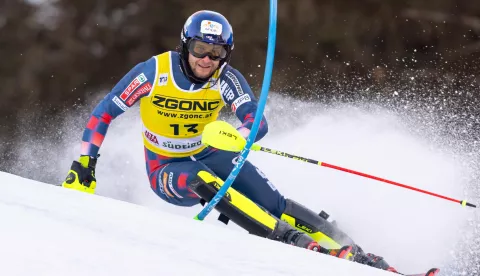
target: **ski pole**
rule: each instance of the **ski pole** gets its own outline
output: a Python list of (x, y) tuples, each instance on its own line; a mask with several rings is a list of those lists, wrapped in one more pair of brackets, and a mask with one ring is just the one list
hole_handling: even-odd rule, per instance
[(471, 207), (476, 208), (476, 205), (470, 203), (465, 200), (459, 200), (438, 194), (417, 188), (386, 179), (364, 173), (349, 169), (319, 161), (307, 158), (302, 157), (279, 151), (263, 147), (256, 149), (252, 147), (252, 150), (260, 151), (269, 153), (301, 161), (318, 165), (353, 174), (372, 179), (404, 188), (419, 192), (440, 198), (454, 202), (459, 203), (463, 206), (467, 206)]
[[(466, 206), (475, 208), (477, 206), (464, 200), (459, 200), (424, 190), (400, 183), (375, 176), (349, 169), (308, 158), (294, 155), (284, 152), (263, 147), (255, 143), (252, 145), (251, 150), (264, 152), (280, 156), (313, 164), (353, 174), (386, 183), (436, 197), (461, 204), (464, 208)], [(213, 147), (228, 151), (239, 152), (244, 146), (246, 142), (242, 136), (234, 127), (227, 123), (222, 121), (216, 121), (206, 125), (202, 138), (202, 142)]]

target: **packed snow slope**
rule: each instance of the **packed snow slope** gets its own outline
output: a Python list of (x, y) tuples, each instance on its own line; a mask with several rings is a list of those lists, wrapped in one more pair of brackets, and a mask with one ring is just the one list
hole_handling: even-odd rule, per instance
[(390, 273), (354, 263), (246, 234), (240, 234), (233, 230), (190, 219), (126, 202), (100, 196), (86, 194), (51, 185), (46, 185), (6, 173), (0, 173), (0, 216), (1, 220), (0, 241), (0, 275), (47, 275), (51, 276), (60, 275), (337, 275), (384, 276)]
[[(443, 117), (434, 112), (404, 108), (405, 112), (370, 104), (346, 104), (324, 105), (319, 103), (301, 101), (273, 94), (269, 100), (266, 111), (270, 132), (259, 143), (264, 146), (374, 175), (458, 199), (465, 199), (475, 204), (480, 203), (478, 185), (480, 162), (478, 146), (467, 143), (468, 131), (464, 131), (461, 124), (447, 124), (450, 117)], [(282, 194), (302, 203), (316, 212), (324, 210), (366, 251), (382, 256), (393, 266), (405, 273), (425, 271), (432, 267), (440, 267), (444, 275), (478, 275), (478, 232), (480, 228), (479, 209), (464, 208), (455, 203), (358, 176), (261, 152), (251, 152), (248, 159), (261, 169)], [(145, 170), (144, 151), (141, 135), (142, 127), (136, 106), (113, 121), (100, 152), (96, 173), (98, 179), (96, 194), (103, 197), (100, 202), (113, 202), (108, 209), (115, 209), (117, 205), (126, 206), (127, 202), (149, 208), (149, 214), (156, 214), (160, 231), (186, 231), (182, 246), (206, 259), (205, 246), (198, 246), (198, 239), (186, 240), (200, 231), (201, 240), (206, 239), (203, 229), (211, 236), (219, 235), (228, 236), (221, 246), (228, 248), (219, 256), (244, 255), (248, 247), (243, 240), (254, 241), (256, 246), (266, 251), (271, 242), (245, 235), (245, 231), (231, 223), (226, 227), (216, 220), (217, 214), (214, 210), (200, 226), (190, 220), (200, 211), (200, 206), (185, 208), (172, 205), (161, 200), (151, 190)], [(91, 108), (84, 108), (85, 116), (67, 116), (55, 131), (48, 130), (43, 136), (30, 134), (27, 127), (18, 126), (24, 131), (18, 137), (20, 145), (13, 165), (15, 174), (58, 186), (64, 179), (73, 160), (78, 159), (82, 134)], [(250, 249), (239, 272), (259, 264), (270, 264), (265, 258), (277, 259), (279, 267), (287, 267), (298, 274), (304, 269), (311, 271), (325, 268), (316, 256), (290, 248), (279, 247), (289, 256), (295, 255), (293, 263), (305, 261), (311, 268), (302, 268), (306, 263), (290, 264), (285, 256), (260, 257), (263, 253)], [(98, 208), (99, 199), (96, 195), (72, 210), (65, 209), (61, 212), (85, 210), (87, 218), (97, 221), (102, 208)], [(97, 249), (77, 259), (80, 264), (101, 266), (107, 255), (97, 254)], [(69, 197), (59, 196), (63, 202), (57, 204), (74, 204), (73, 198), (83, 196), (36, 184), (35, 189), (49, 189)], [(145, 227), (135, 226), (140, 215), (124, 215), (125, 224), (146, 232)], [(226, 110), (222, 118), (237, 126), (240, 122)], [(130, 253), (124, 250), (115, 250), (119, 266), (125, 266), (127, 262), (117, 257)], [(173, 263), (168, 256), (147, 264), (155, 267), (166, 260)], [(142, 235), (142, 239), (166, 236), (154, 228), (152, 237)], [(200, 273), (214, 268), (211, 260)], [(50, 234), (72, 236), (63, 230)], [(443, 135), (447, 129), (454, 131), (455, 136)], [(59, 258), (67, 258), (69, 254), (57, 254)], [(299, 255), (313, 257), (312, 262)], [(200, 267), (202, 262), (188, 262)], [(26, 238), (15, 234), (12, 239)], [(207, 246), (218, 246), (206, 240)], [(34, 200), (43, 200), (39, 194)], [(0, 197), (10, 198), (1, 192)], [(277, 247), (270, 252), (280, 252)], [(87, 261), (98, 258), (100, 262)], [(183, 263), (181, 269), (189, 269)], [(175, 224), (182, 220), (181, 227)], [(75, 237), (83, 238), (76, 232)]]

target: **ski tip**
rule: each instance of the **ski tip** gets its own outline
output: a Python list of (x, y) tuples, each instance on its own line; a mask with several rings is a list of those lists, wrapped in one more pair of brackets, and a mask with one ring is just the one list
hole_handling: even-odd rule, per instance
[(425, 273), (417, 274), (405, 274), (405, 276), (437, 276), (440, 271), (441, 270), (437, 268), (433, 268), (429, 270)]
[(429, 270), (425, 275), (426, 276), (434, 276), (438, 275), (438, 274), (440, 271), (441, 270), (437, 268), (433, 268)]

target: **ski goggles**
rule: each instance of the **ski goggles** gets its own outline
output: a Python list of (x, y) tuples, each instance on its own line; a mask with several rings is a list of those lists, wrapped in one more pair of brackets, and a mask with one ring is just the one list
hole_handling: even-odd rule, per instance
[(211, 44), (201, 41), (193, 39), (189, 41), (188, 46), (188, 50), (190, 54), (197, 58), (203, 58), (207, 56), (212, 60), (215, 61), (220, 60), (226, 58), (227, 54), (227, 51), (224, 45)]

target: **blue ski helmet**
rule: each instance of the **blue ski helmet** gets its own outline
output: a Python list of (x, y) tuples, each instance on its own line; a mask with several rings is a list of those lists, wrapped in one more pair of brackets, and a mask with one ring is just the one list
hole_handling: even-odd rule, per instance
[(199, 83), (205, 82), (209, 79), (198, 79), (193, 73), (188, 62), (188, 55), (189, 53), (188, 48), (190, 41), (197, 40), (211, 44), (222, 45), (225, 49), (227, 53), (225, 57), (220, 61), (219, 68), (221, 68), (225, 63), (229, 63), (231, 57), (231, 53), (234, 47), (233, 38), (233, 31), (231, 25), (225, 17), (219, 13), (213, 11), (204, 10), (193, 13), (187, 20), (181, 32), (181, 44), (180, 55), (182, 67), (186, 75), (192, 82)]

